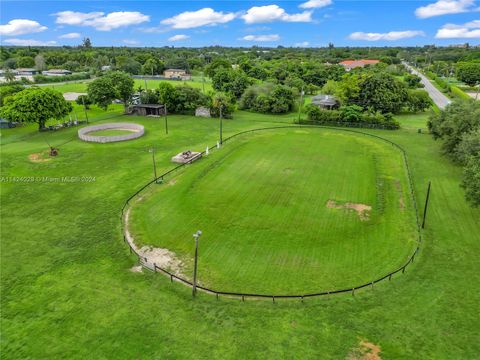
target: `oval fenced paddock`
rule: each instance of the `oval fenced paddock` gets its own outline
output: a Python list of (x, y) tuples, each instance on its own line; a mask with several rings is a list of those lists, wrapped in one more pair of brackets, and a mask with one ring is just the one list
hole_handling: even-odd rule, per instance
[[(405, 150), (399, 145), (378, 135), (371, 134), (356, 130), (329, 127), (325, 126), (310, 126), (295, 125), (293, 126), (271, 127), (266, 128), (254, 129), (235, 134), (224, 140), (224, 143), (244, 134), (260, 132), (266, 130), (289, 129), (327, 129), (360, 135), (376, 139), (390, 145), (400, 152), (407, 179), (407, 195), (412, 203), (413, 219), (413, 227), (416, 234), (415, 245), (411, 252), (401, 264), (388, 271), (388, 267), (383, 274), (378, 274), (369, 281), (362, 282), (337, 288), (334, 287), (328, 290), (318, 291), (292, 292), (280, 293), (238, 291), (218, 290), (205, 286), (197, 286), (198, 290), (214, 295), (218, 298), (219, 296), (223, 296), (231, 298), (239, 298), (243, 300), (248, 298), (265, 299), (271, 299), (274, 303), (276, 299), (300, 299), (346, 293), (350, 293), (353, 297), (358, 289), (369, 288), (373, 289), (376, 284), (385, 280), (389, 281), (397, 274), (403, 274), (408, 266), (413, 263), (420, 250), (422, 238), (418, 207), (414, 190), (413, 180), (411, 175), (407, 157)], [(186, 166), (186, 164), (182, 164), (155, 178), (146, 184), (127, 199), (122, 208), (120, 217), (123, 235), (123, 238), (131, 253), (135, 254), (143, 267), (163, 274), (169, 277), (172, 282), (175, 280), (192, 288), (193, 283), (188, 279), (173, 273), (166, 269), (161, 267), (150, 259), (139, 253), (138, 249), (127, 235), (128, 214), (134, 200), (137, 196), (153, 184), (158, 182), (162, 183), (170, 176)], [(217, 148), (212, 145), (212, 150)]]
[[(83, 129), (78, 130), (78, 137), (83, 141), (89, 142), (104, 143), (126, 141), (135, 139), (139, 138), (144, 135), (144, 126), (132, 123), (109, 123), (107, 124), (95, 125), (82, 128)], [(92, 133), (106, 130), (121, 130), (128, 131), (128, 134), (116, 135), (93, 135)]]

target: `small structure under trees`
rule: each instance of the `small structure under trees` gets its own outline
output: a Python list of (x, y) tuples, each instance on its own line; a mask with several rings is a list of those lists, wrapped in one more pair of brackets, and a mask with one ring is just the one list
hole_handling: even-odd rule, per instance
[(137, 105), (132, 105), (129, 110), (129, 115), (149, 116), (153, 116), (158, 117), (166, 114), (166, 109), (165, 105), (157, 104), (135, 104)]
[(321, 108), (330, 110), (339, 106), (339, 103), (338, 98), (332, 95), (318, 95), (313, 97), (312, 98), (312, 104), (319, 106)]

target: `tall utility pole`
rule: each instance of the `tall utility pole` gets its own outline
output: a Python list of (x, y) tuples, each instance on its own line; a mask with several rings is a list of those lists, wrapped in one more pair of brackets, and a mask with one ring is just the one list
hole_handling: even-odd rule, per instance
[(197, 278), (197, 274), (198, 254), (198, 244), (199, 238), (202, 234), (202, 231), (198, 230), (193, 236), (195, 240), (195, 248), (194, 267), (194, 275), (193, 279), (192, 296), (194, 297), (196, 296)]
[(155, 147), (151, 147), (153, 148), (149, 151), (152, 153), (152, 159), (154, 175), (154, 180), (157, 179), (156, 165), (155, 158)]
[(202, 92), (205, 93), (205, 80), (204, 73), (202, 70)]
[(220, 111), (219, 115), (220, 121), (220, 145), (224, 144), (223, 143), (223, 119), (222, 112), (223, 104), (220, 104)]

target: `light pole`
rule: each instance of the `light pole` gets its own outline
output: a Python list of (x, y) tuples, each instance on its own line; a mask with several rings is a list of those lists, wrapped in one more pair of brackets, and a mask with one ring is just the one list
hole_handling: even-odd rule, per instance
[(197, 273), (198, 253), (198, 244), (199, 238), (202, 234), (202, 231), (198, 230), (193, 236), (195, 240), (195, 248), (194, 267), (194, 276), (193, 281), (192, 296), (195, 297), (196, 295), (197, 277)]
[(157, 178), (156, 166), (155, 157), (155, 147), (151, 147), (153, 148), (149, 151), (152, 153), (152, 159), (154, 174), (154, 180), (158, 179)]

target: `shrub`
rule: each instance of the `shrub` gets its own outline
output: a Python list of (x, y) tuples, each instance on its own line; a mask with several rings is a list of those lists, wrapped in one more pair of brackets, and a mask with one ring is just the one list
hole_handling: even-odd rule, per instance
[(349, 105), (347, 106), (343, 106), (339, 109), (341, 116), (342, 120), (346, 122), (359, 122), (363, 121), (363, 111), (362, 107), (355, 105)]
[(373, 112), (362, 112), (362, 108), (355, 105), (347, 106), (343, 106), (338, 110), (324, 110), (313, 104), (309, 104), (306, 108), (306, 111), (309, 121), (321, 124), (333, 124), (335, 125), (343, 123), (347, 126), (356, 126), (353, 124), (364, 124), (363, 126), (373, 127), (378, 126), (386, 127), (390, 129), (399, 129), (399, 123), (393, 119), (393, 117), (391, 113), (383, 114), (379, 111)]
[(306, 108), (306, 112), (308, 117), (308, 120), (320, 123), (331, 123), (341, 121), (341, 115), (340, 111), (334, 110), (322, 110), (317, 106), (313, 104), (309, 104)]

